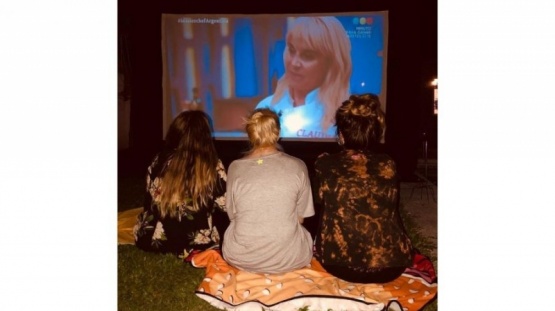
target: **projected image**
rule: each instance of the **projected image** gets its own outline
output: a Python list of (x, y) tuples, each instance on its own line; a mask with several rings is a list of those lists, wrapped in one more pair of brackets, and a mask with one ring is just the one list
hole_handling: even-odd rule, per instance
[(268, 107), (280, 114), (282, 139), (295, 140), (334, 140), (336, 136), (334, 117), (336, 109), (350, 94), (373, 93), (378, 95), (385, 109), (387, 30), (387, 11), (324, 16), (318, 15), (293, 16), (267, 15), (231, 16), (163, 14), (162, 22), (163, 83), (164, 129), (168, 127), (175, 116), (184, 110), (202, 109), (212, 117), (215, 139), (245, 139), (244, 118), (255, 108)]

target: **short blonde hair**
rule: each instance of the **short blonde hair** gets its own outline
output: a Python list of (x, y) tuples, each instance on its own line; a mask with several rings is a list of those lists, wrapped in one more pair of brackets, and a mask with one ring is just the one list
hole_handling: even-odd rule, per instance
[(245, 128), (249, 138), (252, 148), (266, 147), (275, 146), (279, 140), (280, 130), (280, 125), (279, 116), (272, 110), (268, 108), (260, 108), (254, 110), (246, 120), (246, 124)]

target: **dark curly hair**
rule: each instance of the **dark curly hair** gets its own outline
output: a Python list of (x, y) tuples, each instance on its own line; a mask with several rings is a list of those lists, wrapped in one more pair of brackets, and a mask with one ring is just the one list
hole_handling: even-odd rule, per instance
[(371, 149), (378, 145), (382, 139), (386, 127), (385, 122), (385, 115), (381, 109), (381, 105), (378, 96), (369, 93), (360, 95), (351, 95), (348, 100), (344, 101), (336, 112), (335, 117), (337, 128), (337, 135), (341, 135), (346, 149), (366, 150)]

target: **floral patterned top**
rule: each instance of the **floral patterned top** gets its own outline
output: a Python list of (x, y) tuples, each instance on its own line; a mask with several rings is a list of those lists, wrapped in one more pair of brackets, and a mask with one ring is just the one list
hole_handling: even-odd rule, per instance
[(227, 218), (225, 203), (226, 173), (222, 162), (218, 159), (217, 170), (218, 176), (213, 195), (208, 205), (201, 207), (196, 213), (187, 207), (192, 206), (192, 200), (188, 199), (180, 204), (178, 218), (167, 217), (162, 218), (157, 207), (160, 194), (160, 180), (158, 176), (171, 160), (171, 156), (164, 164), (158, 162), (161, 155), (157, 155), (149, 167), (147, 172), (144, 210), (138, 217), (133, 230), (136, 246), (146, 251), (166, 253), (174, 253), (185, 259), (193, 251), (219, 247), (220, 235), (213, 222), (213, 216), (219, 213)]
[(316, 202), (321, 203), (322, 213), (316, 237), (316, 256), (322, 264), (344, 266), (362, 270), (371, 268), (404, 267), (410, 266), (412, 261), (412, 245), (404, 229), (398, 208), (399, 188), (395, 163), (388, 155), (350, 150), (345, 150), (335, 154), (320, 154), (315, 163)]

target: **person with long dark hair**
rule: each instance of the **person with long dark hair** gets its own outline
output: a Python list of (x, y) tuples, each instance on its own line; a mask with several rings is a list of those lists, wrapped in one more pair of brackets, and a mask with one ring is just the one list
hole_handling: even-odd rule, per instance
[(412, 244), (406, 233), (399, 211), (399, 184), (395, 162), (391, 157), (377, 150), (385, 130), (385, 116), (380, 107), (380, 102), (377, 96), (372, 93), (362, 95), (351, 95), (348, 100), (344, 101), (335, 114), (337, 128), (338, 142), (344, 149), (334, 154), (323, 153), (315, 161), (315, 188), (318, 192), (316, 198), (322, 207), (322, 214), (315, 242), (316, 256), (326, 271), (339, 278), (350, 282), (365, 283), (386, 283), (399, 277), (412, 263)]
[(157, 252), (174, 253), (187, 258), (193, 251), (219, 247), (220, 235), (224, 233), (227, 219), (225, 204), (226, 176), (224, 165), (218, 157), (213, 141), (211, 123), (207, 114), (201, 111), (184, 111), (175, 118), (166, 134), (164, 147), (155, 157), (147, 171), (144, 210), (138, 217), (134, 230), (135, 244), (143, 250)]

